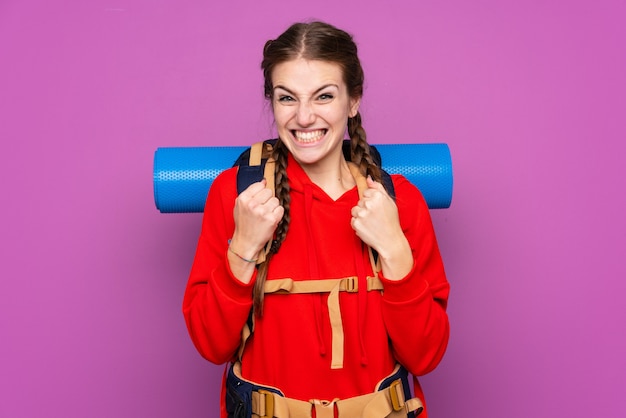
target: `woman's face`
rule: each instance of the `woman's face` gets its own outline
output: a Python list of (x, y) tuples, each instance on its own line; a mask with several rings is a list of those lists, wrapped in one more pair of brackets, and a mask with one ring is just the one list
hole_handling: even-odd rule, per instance
[(272, 72), (273, 93), (272, 106), (279, 136), (296, 160), (305, 168), (315, 165), (322, 165), (338, 161), (347, 125), (347, 119), (356, 115), (361, 100), (349, 97), (340, 66), (334, 63), (316, 60), (297, 59), (278, 64)]

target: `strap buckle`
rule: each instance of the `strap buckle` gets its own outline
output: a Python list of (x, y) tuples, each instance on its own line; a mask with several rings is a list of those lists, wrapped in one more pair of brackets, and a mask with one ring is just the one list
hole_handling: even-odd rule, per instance
[(345, 287), (345, 291), (349, 293), (354, 293), (358, 292), (358, 278), (356, 277), (347, 277), (344, 279)]
[(404, 400), (402, 384), (400, 378), (391, 383), (389, 390), (392, 406), (395, 412), (399, 411), (403, 409), (405, 404)]
[(274, 400), (273, 393), (267, 390), (259, 389), (258, 391), (259, 395), (263, 395), (260, 397), (259, 414), (259, 418), (270, 418), (274, 417)]

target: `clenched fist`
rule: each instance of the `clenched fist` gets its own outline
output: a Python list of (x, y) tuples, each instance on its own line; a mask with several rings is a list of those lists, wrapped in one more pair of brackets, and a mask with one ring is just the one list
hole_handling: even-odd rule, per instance
[(368, 246), (377, 251), (380, 257), (383, 274), (386, 278), (393, 280), (399, 280), (409, 273), (413, 264), (413, 258), (409, 244), (403, 232), (400, 224), (397, 206), (393, 200), (388, 194), (382, 184), (373, 180), (368, 175), (367, 182), (368, 187), (364, 192), (357, 205), (351, 211), (352, 218), (351, 225), (358, 235)]

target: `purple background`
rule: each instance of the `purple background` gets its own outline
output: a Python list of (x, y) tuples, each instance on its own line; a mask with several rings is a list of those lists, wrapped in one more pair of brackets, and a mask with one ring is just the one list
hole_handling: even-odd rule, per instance
[(222, 368), (202, 360), (189, 341), (181, 312), (181, 302), (201, 223), (201, 214), (159, 214), (152, 197), (152, 157), (157, 146), (244, 145), (271, 135), (272, 125), (262, 95), (259, 65), (262, 45), (296, 19), (323, 18), (356, 34), (368, 80), (362, 109), (370, 142), (448, 142), (453, 153), (455, 184), (452, 208), (432, 212), (452, 288), (449, 310), (452, 327), (449, 351), (438, 369), (422, 379), (433, 417), (623, 417), (626, 389), (625, 224), (626, 8), (625, 1), (402, 1), (376, 2), (319, 0), (315, 2), (154, 0), (40, 1), (1, 0), (0, 5), (0, 241), (0, 417), (216, 417)]

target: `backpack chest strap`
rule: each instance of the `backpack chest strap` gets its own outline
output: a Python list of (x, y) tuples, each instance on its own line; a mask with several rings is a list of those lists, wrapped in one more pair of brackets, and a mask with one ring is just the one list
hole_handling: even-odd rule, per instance
[[(295, 281), (290, 278), (277, 279), (265, 281), (265, 294), (276, 293), (280, 294), (285, 293), (301, 294), (302, 293), (328, 293), (334, 290), (355, 293), (359, 291), (358, 284), (358, 279), (356, 276), (344, 277), (346, 278), (329, 279), (309, 280)], [(383, 286), (381, 280), (377, 277), (367, 276), (367, 291), (378, 290), (383, 290)]]
[[(339, 292), (343, 292), (355, 293), (359, 291), (358, 286), (358, 278), (354, 276), (344, 278), (312, 280), (295, 281), (289, 278), (270, 280), (266, 281), (265, 286), (265, 293), (286, 294), (329, 293), (327, 303), (331, 327), (332, 337), (332, 346), (331, 369), (337, 369), (343, 368), (344, 350), (344, 334), (339, 299)], [(378, 277), (373, 277), (369, 276), (367, 279), (367, 291), (382, 291), (383, 287), (382, 283)]]

